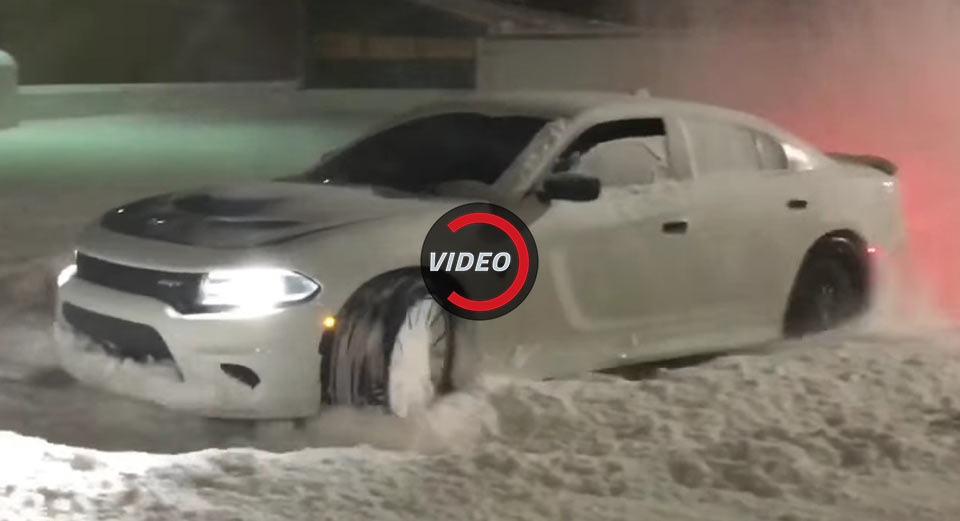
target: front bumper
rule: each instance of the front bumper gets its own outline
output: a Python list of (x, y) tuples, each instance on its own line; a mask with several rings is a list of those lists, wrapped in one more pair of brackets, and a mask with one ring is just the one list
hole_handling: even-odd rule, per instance
[[(74, 277), (60, 288), (57, 309), (58, 342), (65, 369), (86, 384), (214, 417), (235, 418), (281, 418), (302, 417), (316, 414), (320, 403), (319, 356), (318, 347), (321, 335), (318, 318), (326, 314), (322, 304), (308, 303), (278, 310), (267, 316), (240, 317), (227, 314), (181, 315), (170, 306), (152, 298), (117, 291)], [(81, 362), (76, 361), (85, 357), (72, 334), (75, 330), (64, 317), (64, 305), (147, 327), (155, 331), (167, 348), (180, 378), (166, 380), (163, 386), (126, 382), (123, 386), (111, 381), (110, 372), (89, 371), (89, 356)], [(223, 364), (248, 368), (260, 380), (254, 387), (223, 371)], [(144, 371), (143, 379), (150, 378), (150, 371)], [(112, 359), (99, 356), (104, 362)]]

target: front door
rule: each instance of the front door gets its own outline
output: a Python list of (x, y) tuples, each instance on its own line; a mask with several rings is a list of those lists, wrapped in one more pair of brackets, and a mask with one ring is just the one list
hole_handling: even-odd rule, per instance
[(660, 356), (665, 342), (674, 341), (678, 331), (692, 332), (687, 318), (698, 312), (688, 272), (690, 268), (690, 185), (673, 176), (664, 121), (656, 117), (602, 123), (584, 131), (557, 160), (556, 170), (599, 177), (602, 187), (600, 198), (589, 202), (553, 201), (531, 227), (540, 252), (540, 268), (537, 283), (525, 302), (513, 313), (497, 320), (496, 328), (512, 336), (506, 343), (517, 346), (513, 365), (527, 375), (558, 374), (590, 368), (610, 367), (631, 360)]

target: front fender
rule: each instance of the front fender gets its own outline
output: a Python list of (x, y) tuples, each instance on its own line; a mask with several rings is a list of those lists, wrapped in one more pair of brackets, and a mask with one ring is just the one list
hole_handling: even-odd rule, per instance
[(317, 280), (323, 286), (320, 298), (325, 309), (339, 309), (354, 291), (367, 281), (383, 273), (401, 268), (419, 267), (422, 244), (430, 228), (449, 208), (439, 209), (414, 216), (408, 216), (358, 223), (308, 237), (280, 247), (273, 256), (285, 265)]

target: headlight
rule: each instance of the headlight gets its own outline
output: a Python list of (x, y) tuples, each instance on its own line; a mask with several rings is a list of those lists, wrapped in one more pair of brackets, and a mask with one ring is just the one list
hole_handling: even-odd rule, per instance
[(316, 282), (300, 274), (288, 270), (268, 268), (216, 270), (209, 273), (202, 280), (199, 295), (199, 305), (209, 308), (226, 308), (246, 310), (255, 310), (268, 309), (309, 299), (319, 291), (320, 287)]

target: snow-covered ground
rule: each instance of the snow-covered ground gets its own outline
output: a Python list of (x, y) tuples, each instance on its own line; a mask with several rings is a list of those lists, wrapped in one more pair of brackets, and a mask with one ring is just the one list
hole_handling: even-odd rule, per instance
[(243, 122), (140, 115), (36, 121), (0, 135), (0, 519), (456, 519), (871, 520), (960, 520), (960, 333), (929, 315), (882, 314), (852, 329), (802, 341), (766, 346), (762, 352), (726, 357), (689, 367), (638, 371), (629, 379), (603, 374), (550, 382), (488, 381), (477, 391), (449, 396), (423, 417), (401, 420), (370, 412), (334, 410), (308, 421), (259, 423), (209, 421), (81, 387), (57, 370), (49, 329), (51, 279), (65, 261), (72, 234), (104, 208), (133, 197), (163, 189), (220, 181), (226, 177), (268, 177), (299, 169), (370, 121), (339, 117), (311, 122)]

